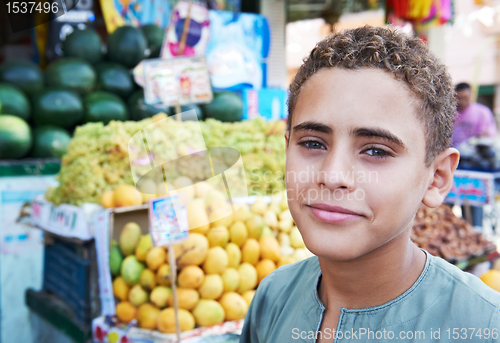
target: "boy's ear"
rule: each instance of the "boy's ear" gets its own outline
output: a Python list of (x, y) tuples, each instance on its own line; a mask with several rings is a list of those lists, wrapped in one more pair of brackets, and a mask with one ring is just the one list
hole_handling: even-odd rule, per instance
[(290, 131), (286, 131), (284, 135), (286, 142), (286, 150), (288, 149), (289, 141), (289, 139)]
[(451, 189), (453, 182), (453, 175), (458, 165), (459, 159), (459, 152), (453, 148), (448, 148), (437, 156), (430, 168), (434, 171), (432, 180), (426, 192), (422, 201), (425, 206), (432, 208), (436, 208), (440, 206)]

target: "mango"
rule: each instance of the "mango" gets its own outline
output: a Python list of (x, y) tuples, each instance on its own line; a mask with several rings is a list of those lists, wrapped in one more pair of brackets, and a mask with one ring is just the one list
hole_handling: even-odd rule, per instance
[(120, 250), (124, 256), (128, 256), (134, 254), (136, 246), (138, 245), (141, 234), (141, 229), (137, 223), (133, 222), (128, 222), (123, 228), (120, 234), (119, 240)]
[(191, 265), (183, 268), (180, 272), (178, 276), (178, 283), (180, 287), (196, 289), (196, 288), (200, 287), (204, 280), (205, 274), (203, 270), (199, 266)]
[(112, 284), (114, 296), (118, 298), (123, 301), (125, 301), (128, 299), (128, 295), (130, 288), (130, 287), (125, 281), (122, 277), (116, 277)]
[(202, 264), (205, 260), (208, 254), (209, 244), (207, 239), (204, 235), (197, 233), (190, 233), (187, 239), (181, 243), (174, 245), (174, 252), (176, 257), (177, 265), (180, 269), (188, 265), (198, 265)]
[(239, 265), (241, 261), (242, 256), (240, 248), (234, 243), (228, 243), (225, 249), (228, 255), (228, 267), (237, 268)]
[(109, 260), (110, 270), (112, 275), (115, 276), (119, 275), (122, 262), (123, 262), (123, 257), (121, 253), (120, 249), (115, 243), (111, 248), (109, 256)]
[(250, 238), (244, 242), (241, 252), (242, 254), (242, 260), (243, 262), (247, 262), (255, 266), (259, 260), (260, 256), (260, 247), (259, 243), (256, 239)]
[(150, 295), (150, 301), (156, 306), (161, 309), (166, 307), (168, 304), (168, 300), (172, 292), (171, 288), (163, 286), (156, 286), (152, 291)]
[(170, 286), (171, 284), (171, 275), (170, 266), (167, 264), (162, 264), (158, 269), (156, 275), (156, 282), (158, 285), (165, 286)]
[(116, 207), (114, 205), (113, 196), (114, 192), (110, 190), (103, 193), (100, 199), (100, 205), (107, 209)]
[(231, 208), (226, 206), (216, 207), (212, 212), (209, 213), (209, 220), (211, 224), (211, 227), (222, 226), (228, 227), (233, 223), (233, 219), (232, 212)]
[(239, 294), (235, 292), (229, 292), (223, 294), (219, 301), (225, 312), (225, 320), (230, 321), (244, 319), (248, 309), (248, 305), (244, 298)]
[(156, 276), (154, 272), (152, 270), (148, 269), (144, 269), (141, 274), (140, 276), (139, 283), (143, 289), (144, 289), (149, 292), (156, 286)]
[(240, 276), (238, 270), (234, 268), (226, 268), (222, 274), (223, 285), (224, 287), (224, 292), (232, 292), (237, 290), (239, 286), (240, 280)]
[(188, 226), (191, 231), (191, 233), (195, 233), (206, 234), (210, 227), (210, 222), (204, 206), (204, 199), (193, 199), (188, 203), (186, 207), (188, 218)]
[(269, 226), (270, 228), (274, 229), (278, 227), (278, 219), (276, 213), (269, 209), (264, 213), (264, 221), (265, 225)]
[[(194, 289), (178, 287), (177, 289), (177, 296), (178, 304), (179, 308), (182, 308), (188, 310), (192, 310), (196, 305), (200, 298), (198, 291), (194, 290)], [(174, 297), (172, 292), (169, 297), (168, 302), (169, 306), (174, 307)]]
[[(159, 313), (158, 320), (158, 330), (164, 333), (176, 333), (175, 312), (174, 308), (166, 308)], [(185, 331), (189, 331), (195, 328), (195, 320), (192, 314), (188, 311), (179, 307), (178, 311), (178, 315), (179, 325), (181, 332)]]
[(214, 300), (205, 299), (201, 299), (193, 310), (192, 312), (195, 319), (197, 325), (202, 326), (210, 326), (222, 323), (225, 317), (225, 313), (224, 309), (221, 304)]
[(242, 296), (247, 303), (248, 306), (250, 306), (251, 302), (252, 301), (256, 291), (254, 290), (250, 290), (243, 292)]
[(235, 244), (239, 247), (241, 247), (245, 241), (247, 239), (248, 235), (247, 229), (244, 223), (240, 221), (239, 221), (232, 224), (229, 229), (230, 237), (230, 241)]
[(281, 256), (280, 258), (277, 266), (278, 268), (284, 265), (291, 264), (295, 262), (296, 262), (295, 258), (290, 255), (288, 256)]
[(205, 198), (208, 194), (210, 191), (214, 189), (212, 185), (205, 181), (203, 181), (194, 184), (195, 192), (195, 197), (198, 198)]
[(268, 275), (277, 268), (275, 262), (269, 259), (263, 259), (257, 264), (256, 268), (258, 279), (258, 280), (259, 285), (261, 281)]
[(127, 323), (136, 318), (137, 308), (127, 301), (121, 301), (121, 302), (117, 304), (115, 309), (118, 319), (122, 322)]
[(239, 204), (240, 208), (233, 213), (233, 220), (236, 221), (240, 221), (244, 222), (251, 218), (252, 214), (248, 205), (249, 204)]
[(281, 257), (280, 246), (276, 238), (275, 238), (271, 236), (264, 236), (259, 239), (259, 240), (261, 251), (261, 258), (264, 259), (269, 259), (275, 262), (278, 262), (280, 257)]
[(153, 270), (151, 271), (156, 271), (161, 265), (165, 263), (165, 259), (166, 253), (164, 249), (160, 247), (152, 247), (148, 252), (146, 256), (146, 263), (149, 269)]
[(138, 261), (134, 254), (126, 257), (123, 261), (121, 267), (121, 275), (128, 285), (132, 286), (138, 284), (140, 279), (140, 276), (145, 267), (144, 263)]
[(138, 284), (131, 288), (128, 295), (128, 299), (130, 303), (136, 307), (137, 307), (146, 302), (149, 300), (149, 296), (147, 292)]
[(240, 294), (248, 290), (254, 289), (257, 285), (258, 281), (257, 271), (256, 271), (255, 267), (248, 263), (244, 262), (238, 267), (238, 271), (240, 275), (240, 284), (237, 291)]
[(297, 227), (295, 227), (291, 229), (290, 236), (290, 245), (294, 248), (296, 249), (301, 248), (305, 248), (305, 244), (300, 233), (300, 232)]
[(134, 206), (142, 205), (143, 201), (142, 194), (133, 186), (126, 184), (118, 185), (113, 192), (113, 203), (115, 207)]
[(209, 242), (209, 246), (212, 247), (218, 246), (223, 247), (225, 247), (229, 240), (229, 232), (227, 228), (223, 226), (217, 226), (212, 228), (211, 228), (206, 235)]
[(157, 328), (157, 321), (159, 316), (160, 310), (151, 304), (149, 303), (144, 303), (138, 308), (137, 315), (137, 320), (140, 328), (154, 330)]
[(150, 234), (145, 234), (147, 235), (141, 235), (137, 246), (135, 250), (135, 255), (138, 260), (143, 262), (146, 260), (146, 256), (149, 250), (153, 247), (153, 243)]
[(223, 281), (220, 275), (216, 274), (210, 274), (205, 276), (205, 278), (202, 284), (198, 290), (200, 295), (202, 299), (215, 299), (219, 298), (222, 294), (224, 289)]
[(257, 214), (252, 214), (250, 218), (245, 222), (247, 229), (249, 238), (259, 239), (262, 234), (263, 229), (265, 225), (265, 223), (263, 217)]
[(257, 199), (250, 207), (251, 212), (264, 216), (265, 213), (267, 209), (267, 205), (265, 201), (264, 201), (262, 197), (258, 197)]
[(210, 248), (208, 252), (207, 257), (203, 265), (203, 269), (206, 274), (221, 274), (228, 265), (228, 255), (226, 251), (220, 246), (215, 246), (217, 247)]

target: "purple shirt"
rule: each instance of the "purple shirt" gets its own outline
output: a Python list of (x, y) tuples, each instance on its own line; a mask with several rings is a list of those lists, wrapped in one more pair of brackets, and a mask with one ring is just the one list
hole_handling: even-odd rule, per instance
[(490, 109), (486, 106), (478, 103), (471, 103), (468, 107), (461, 111), (457, 111), (455, 118), (456, 120), (453, 135), (453, 146), (456, 146), (472, 137), (483, 135), (493, 137), (497, 135), (497, 130), (494, 115)]

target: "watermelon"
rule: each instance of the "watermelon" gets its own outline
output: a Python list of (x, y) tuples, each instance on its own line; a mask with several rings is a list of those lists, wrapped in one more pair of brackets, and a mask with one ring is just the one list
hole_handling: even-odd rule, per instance
[(66, 152), (67, 147), (71, 139), (70, 134), (66, 130), (53, 126), (48, 125), (34, 128), (33, 133), (33, 148), (30, 155), (36, 158), (61, 158)]
[(62, 50), (65, 57), (74, 57), (83, 59), (92, 64), (95, 64), (101, 61), (103, 56), (101, 38), (95, 30), (87, 29), (80, 30), (76, 28), (72, 33), (68, 35), (62, 44)]
[(30, 95), (36, 91), (42, 89), (44, 80), (43, 78), (43, 74), (38, 65), (26, 60), (20, 60), (16, 61), (10, 61), (0, 64), (0, 82), (6, 82), (15, 85)]
[(146, 38), (140, 29), (130, 26), (123, 26), (116, 29), (108, 38), (108, 60), (122, 64), (128, 68), (134, 68), (140, 61), (144, 59), (147, 46)]
[(29, 151), (32, 145), (32, 141), (31, 130), (26, 121), (16, 116), (8, 115), (0, 115), (0, 159), (17, 159), (25, 157)]
[(6, 113), (17, 116), (27, 121), (30, 117), (31, 113), (31, 106), (29, 100), (23, 91), (19, 88), (13, 85), (8, 84), (4, 83), (0, 83), (0, 104), (2, 104), (2, 108), (0, 112)]
[(76, 92), (68, 90), (54, 88), (50, 89), (37, 92), (33, 98), (33, 112), (34, 122), (38, 125), (53, 125), (65, 128), (70, 128), (82, 122), (83, 114), (83, 104), (81, 98)]
[(212, 101), (204, 106), (204, 112), (205, 118), (211, 118), (219, 120), (225, 122), (232, 122), (241, 121), (243, 112), (243, 103), (241, 97), (235, 93), (226, 91), (223, 91), (214, 93), (214, 97)]
[(141, 30), (146, 38), (147, 42), (147, 46), (150, 51), (149, 58), (157, 58), (160, 56), (161, 48), (163, 43), (164, 35), (164, 31), (158, 26), (154, 24), (148, 24), (141, 27)]
[(155, 106), (146, 104), (144, 98), (144, 93), (142, 89), (132, 94), (132, 95), (129, 99), (128, 104), (130, 112), (130, 119), (138, 121), (152, 116), (161, 112), (168, 114), (170, 113), (170, 106)]
[[(195, 104), (189, 104), (187, 105), (182, 105), (180, 109), (181, 111), (181, 113), (191, 110), (195, 110), (198, 120), (202, 120), (204, 119), (203, 114), (201, 107)], [(176, 108), (174, 107), (172, 107), (170, 113), (170, 115), (175, 115), (176, 113)], [(181, 117), (182, 121), (187, 120), (184, 117)]]
[(45, 72), (45, 78), (48, 86), (57, 87), (61, 87), (65, 89), (73, 90), (82, 95), (88, 93), (94, 89), (96, 80), (96, 74), (93, 68), (89, 63), (82, 59), (76, 58), (63, 58), (49, 64)]
[(129, 96), (133, 91), (135, 87), (129, 70), (119, 64), (110, 62), (108, 62), (99, 64), (96, 68), (97, 74), (97, 89), (111, 92), (125, 98)]
[(85, 113), (84, 116), (84, 122), (102, 122), (107, 125), (112, 120), (125, 121), (129, 118), (126, 106), (122, 99), (116, 95), (108, 92), (99, 91), (88, 95), (84, 100)]

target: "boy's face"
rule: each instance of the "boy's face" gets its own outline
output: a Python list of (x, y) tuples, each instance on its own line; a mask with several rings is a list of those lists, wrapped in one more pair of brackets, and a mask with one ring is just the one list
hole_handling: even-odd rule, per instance
[(380, 247), (411, 227), (413, 218), (433, 177), (433, 169), (425, 167), (425, 136), (422, 123), (417, 117), (417, 103), (407, 88), (385, 71), (364, 68), (356, 71), (331, 68), (320, 70), (305, 83), (297, 100), (292, 119), (290, 137), (287, 147), (286, 182), (290, 210), (309, 250), (321, 257), (345, 261), (359, 257)]

